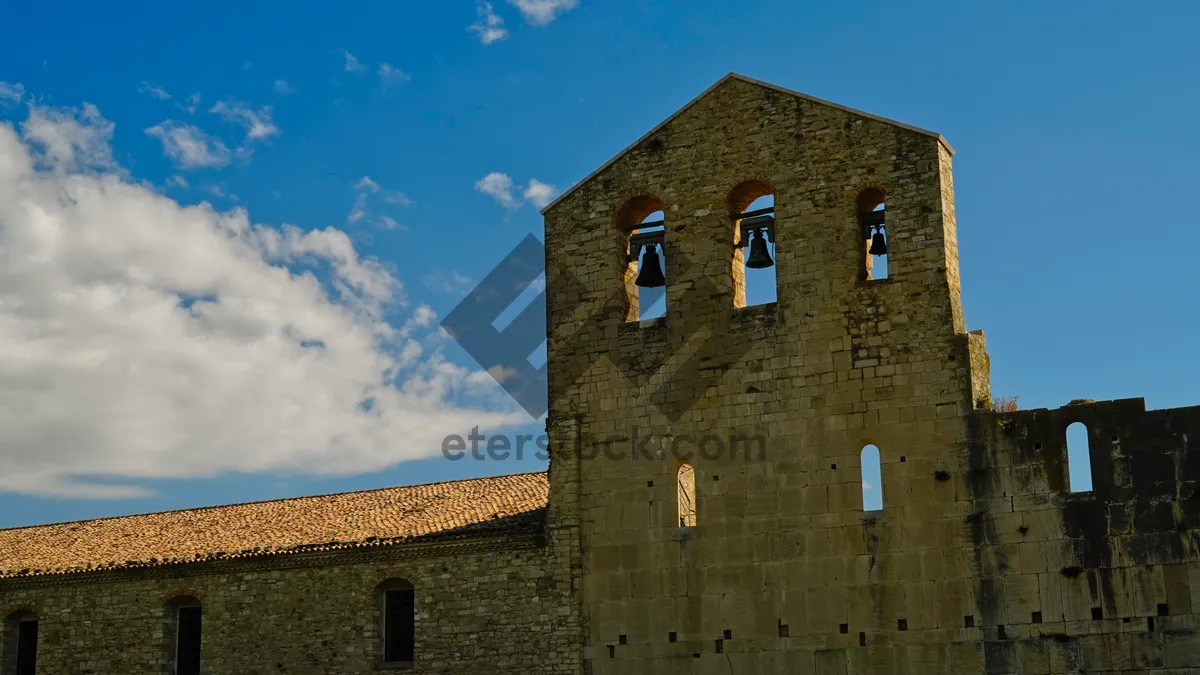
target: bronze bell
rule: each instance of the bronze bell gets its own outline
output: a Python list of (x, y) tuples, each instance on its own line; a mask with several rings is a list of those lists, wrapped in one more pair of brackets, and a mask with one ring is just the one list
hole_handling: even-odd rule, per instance
[(645, 245), (645, 249), (635, 284), (637, 287), (654, 288), (665, 286), (665, 278), (655, 244), (651, 243)]
[(877, 256), (887, 255), (887, 247), (883, 232), (883, 226), (875, 226), (874, 232), (869, 250), (869, 254)]
[(771, 267), (775, 264), (767, 248), (767, 242), (762, 230), (755, 230), (750, 246), (750, 252), (745, 264), (748, 268), (759, 269)]

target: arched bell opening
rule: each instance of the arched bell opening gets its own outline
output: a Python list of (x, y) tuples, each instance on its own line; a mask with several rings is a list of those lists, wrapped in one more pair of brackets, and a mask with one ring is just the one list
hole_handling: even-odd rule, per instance
[(879, 188), (871, 187), (861, 191), (856, 201), (856, 208), (863, 253), (860, 257), (859, 276), (860, 281), (888, 279), (888, 232), (886, 226), (886, 216), (885, 193)]
[(666, 284), (665, 215), (662, 203), (650, 197), (639, 197), (629, 201), (619, 212), (617, 226), (624, 240), (625, 256), (624, 284), (626, 299), (626, 321), (642, 321), (661, 317), (666, 315)]
[(750, 180), (740, 184), (731, 191), (728, 201), (734, 234), (734, 249), (732, 259), (733, 291), (733, 305), (738, 308), (775, 302), (777, 298), (775, 235), (775, 196), (772, 187), (760, 181)]

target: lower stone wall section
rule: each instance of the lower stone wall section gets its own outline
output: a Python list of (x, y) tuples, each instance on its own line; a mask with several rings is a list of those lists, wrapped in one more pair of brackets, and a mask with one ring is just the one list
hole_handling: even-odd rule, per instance
[(382, 581), (399, 576), (415, 586), (416, 660), (410, 673), (455, 675), (500, 674), (541, 675), (578, 673), (579, 636), (571, 621), (569, 571), (555, 566), (551, 547), (520, 544), (514, 548), (444, 554), (374, 551), (371, 560), (355, 562), (353, 553), (329, 551), (299, 567), (281, 568), (278, 560), (263, 559), (259, 570), (248, 561), (212, 566), (211, 572), (197, 573), (200, 564), (178, 566), (176, 576), (167, 568), (150, 568), (142, 576), (98, 582), (94, 573), (14, 584), (0, 582), (0, 616), (28, 609), (39, 618), (38, 672), (59, 675), (137, 675), (169, 672), (166, 602), (182, 593), (196, 596), (203, 605), (202, 672), (206, 675), (346, 675), (378, 672), (381, 624), (375, 589)]

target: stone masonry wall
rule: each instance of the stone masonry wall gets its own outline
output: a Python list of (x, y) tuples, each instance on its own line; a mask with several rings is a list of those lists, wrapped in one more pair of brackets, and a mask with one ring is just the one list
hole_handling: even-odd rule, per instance
[[(984, 334), (967, 331), (960, 298), (950, 149), (936, 136), (738, 78), (729, 78), (546, 210), (552, 521), (577, 530), (585, 673), (654, 674), (988, 675), (1070, 673), (1181, 675), (1200, 673), (1200, 645), (1194, 632), (1197, 540), (1196, 409), (1144, 412), (1140, 404), (1123, 402), (1004, 414), (975, 409), (991, 400)], [(775, 194), (777, 303), (745, 308), (732, 214), (764, 190)], [(635, 268), (626, 261), (628, 234), (648, 213), (665, 212), (667, 316), (639, 323), (629, 297)], [(870, 187), (885, 192), (890, 272), (886, 280), (859, 280), (864, 247), (855, 217), (856, 197)], [(1089, 423), (1096, 488), (1086, 496), (1066, 493), (1062, 431), (1076, 418)], [(860, 450), (869, 443), (880, 448), (883, 509), (864, 512)], [(695, 466), (697, 525), (679, 527), (675, 477), (684, 458)], [(764, 438), (766, 453), (729, 450), (737, 435)]]
[[(973, 577), (962, 582), (960, 594), (976, 607), (976, 629), (984, 647), (975, 651), (987, 673), (1117, 673), (1192, 674), (1200, 668), (1200, 447), (1200, 407), (1147, 411), (1141, 399), (1095, 403), (1084, 402), (1055, 409), (973, 415), (968, 460), (952, 482), (956, 493), (973, 506), (964, 519), (969, 528)], [(1089, 470), (1089, 466), (1068, 467), (1066, 439), (1067, 426), (1079, 422), (1087, 428), (1092, 490), (1072, 493), (1068, 472)]]
[[(944, 560), (942, 550), (968, 545), (960, 519), (937, 528), (926, 523), (965, 508), (934, 489), (934, 471), (953, 469), (964, 452), (977, 381), (959, 299), (949, 150), (938, 137), (735, 78), (727, 80), (546, 211), (551, 377), (552, 512), (579, 522), (584, 659), (592, 673), (969, 673), (945, 668), (965, 661), (937, 660), (953, 637), (938, 620), (938, 580), (971, 576), (969, 559)], [(777, 303), (741, 308), (734, 223), (729, 217), (764, 185), (775, 195)], [(646, 322), (629, 321), (630, 266), (625, 262), (627, 233), (657, 207), (666, 215), (667, 316)], [(870, 187), (885, 192), (890, 255), (888, 279), (860, 281), (864, 245), (855, 213), (857, 196)], [(875, 443), (882, 455), (883, 511), (863, 513), (859, 451)], [(696, 477), (697, 526), (679, 528), (674, 474), (689, 450)], [(738, 434), (765, 439), (766, 454), (727, 451)], [(706, 434), (726, 441), (724, 456), (699, 456), (697, 443)], [(555, 501), (568, 494), (574, 511)]]
[(552, 549), (528, 538), (489, 544), (478, 551), (401, 547), (329, 552), (288, 560), (228, 561), (151, 569), (154, 575), (136, 569), (99, 583), (97, 573), (0, 584), (0, 616), (27, 609), (38, 614), (40, 638), (38, 672), (55, 675), (156, 675), (168, 673), (165, 603), (178, 594), (194, 594), (203, 604), (202, 672), (208, 675), (349, 675), (375, 672), (379, 658), (381, 621), (375, 593), (376, 585), (392, 576), (410, 580), (416, 589), (416, 658), (414, 673), (472, 675), (483, 672), (514, 675), (579, 673), (578, 633), (570, 623), (569, 574), (554, 564)]

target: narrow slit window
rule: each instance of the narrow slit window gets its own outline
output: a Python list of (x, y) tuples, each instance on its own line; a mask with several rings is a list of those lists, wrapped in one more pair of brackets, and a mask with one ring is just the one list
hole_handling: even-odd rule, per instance
[(694, 467), (686, 463), (680, 466), (677, 475), (677, 485), (678, 519), (680, 527), (695, 527), (697, 523), (696, 494), (696, 483)]
[(168, 626), (168, 634), (171, 638), (170, 647), (170, 655), (173, 669), (169, 671), (175, 675), (200, 675), (201, 669), (202, 618), (204, 612), (198, 599), (188, 596), (179, 596), (167, 602)]
[(1087, 426), (1080, 422), (1075, 422), (1068, 426), (1066, 431), (1067, 449), (1067, 464), (1069, 483), (1070, 492), (1087, 492), (1092, 490), (1093, 486), (1089, 439)]
[(737, 185), (729, 194), (728, 201), (733, 228), (734, 247), (732, 273), (733, 277), (732, 294), (734, 307), (738, 308), (775, 302), (778, 294), (776, 268), (776, 230), (775, 195), (771, 187), (757, 180), (750, 180)]
[(861, 463), (861, 482), (864, 511), (881, 511), (883, 507), (883, 493), (881, 475), (881, 467), (880, 452), (876, 445), (871, 444), (864, 447), (860, 453)]
[(646, 320), (664, 316), (666, 312), (666, 259), (664, 247), (665, 235), (665, 226), (664, 213), (660, 210), (646, 216), (630, 238), (630, 253), (637, 265), (637, 275), (634, 282), (638, 293), (639, 320)]
[(179, 614), (178, 645), (178, 662), (177, 675), (199, 675), (201, 660), (202, 610), (200, 606), (180, 607)]
[(859, 280), (879, 280), (889, 278), (888, 260), (889, 240), (886, 219), (885, 194), (879, 188), (869, 188), (860, 193), (856, 204), (860, 236), (863, 253), (860, 257)]
[(3, 672), (18, 675), (35, 675), (37, 667), (38, 635), (39, 623), (36, 616), (29, 612), (22, 611), (10, 615), (4, 622), (5, 635)]
[(392, 579), (380, 585), (383, 620), (383, 662), (389, 665), (411, 665), (415, 658), (415, 590), (411, 583), (402, 579)]

